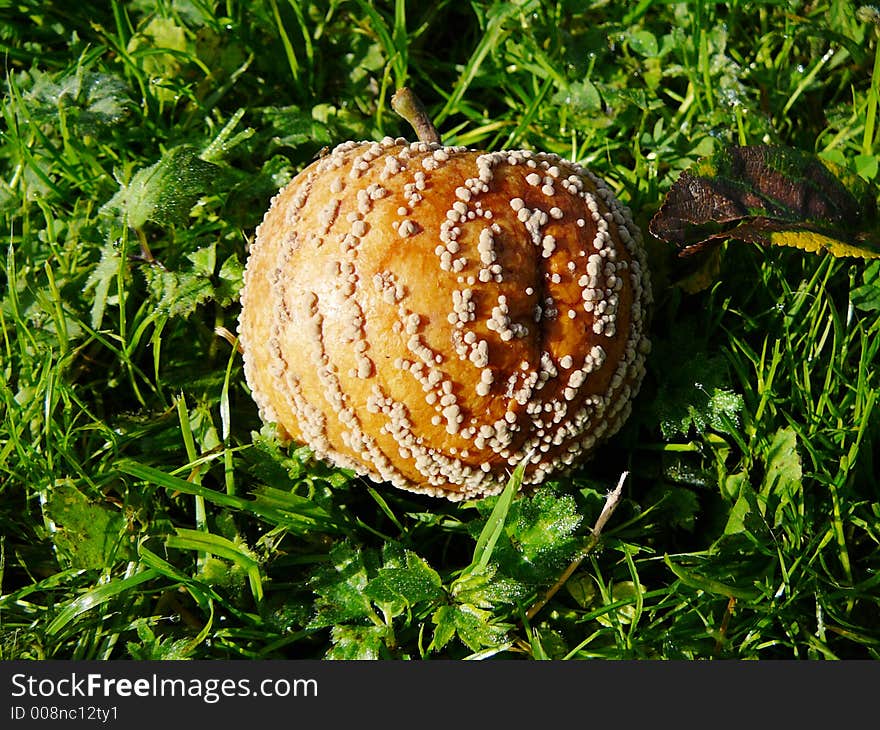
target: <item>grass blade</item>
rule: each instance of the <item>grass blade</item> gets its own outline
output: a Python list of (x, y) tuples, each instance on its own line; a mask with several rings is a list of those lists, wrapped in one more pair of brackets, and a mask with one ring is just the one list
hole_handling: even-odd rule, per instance
[(158, 571), (150, 568), (127, 578), (113, 581), (95, 588), (69, 602), (46, 628), (46, 634), (51, 635), (59, 633), (79, 616), (87, 611), (102, 605), (111, 599), (135, 587), (151, 580), (159, 575)]
[(489, 517), (478, 538), (470, 567), (477, 570), (485, 569), (488, 565), (497, 542), (502, 532), (512, 502), (522, 483), (525, 469), (532, 454), (528, 454), (515, 469), (503, 491), (499, 496)]
[(177, 534), (167, 537), (165, 543), (168, 548), (195, 550), (198, 554), (207, 553), (231, 561), (247, 572), (254, 597), (258, 602), (262, 600), (263, 595), (262, 582), (259, 570), (259, 564), (249, 550), (224, 537), (203, 531), (178, 528)]

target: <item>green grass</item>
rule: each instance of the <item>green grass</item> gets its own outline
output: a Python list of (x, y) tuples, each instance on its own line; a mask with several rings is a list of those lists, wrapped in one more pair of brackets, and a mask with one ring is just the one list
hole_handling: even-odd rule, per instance
[[(877, 177), (878, 34), (869, 14), (846, 2), (624, 3), (290, 1), (180, 0), (69, 4), (20, 0), (0, 6), (0, 46), (5, 64), (0, 145), (0, 293), (0, 658), (426, 658), (880, 658), (880, 368), (880, 264), (730, 242), (703, 289), (676, 285), (690, 271), (659, 240), (648, 241), (656, 291), (649, 372), (630, 421), (594, 458), (526, 498), (455, 505), (373, 484), (313, 461), (305, 448), (283, 448), (259, 421), (243, 380), (240, 356), (222, 333), (235, 330), (245, 250), (272, 194), (329, 144), (409, 132), (389, 108), (394, 88), (408, 83), (424, 99), (446, 142), (490, 149), (512, 146), (548, 150), (580, 161), (608, 180), (644, 228), (681, 171), (726, 143), (788, 144), (849, 166), (871, 182)], [(629, 472), (622, 500), (593, 550), (590, 529), (622, 472)], [(583, 561), (541, 611), (528, 613), (577, 556)]]

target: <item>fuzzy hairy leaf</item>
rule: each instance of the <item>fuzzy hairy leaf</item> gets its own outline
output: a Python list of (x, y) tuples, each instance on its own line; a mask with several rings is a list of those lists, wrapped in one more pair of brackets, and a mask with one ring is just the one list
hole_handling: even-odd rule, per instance
[[(216, 266), (216, 241), (186, 255), (191, 264), (188, 268), (175, 271), (158, 267), (149, 267), (142, 270), (152, 296), (157, 302), (157, 308), (173, 317), (188, 317), (199, 305), (221, 297), (228, 302), (232, 291), (237, 292), (240, 285), (241, 269), (229, 260), (239, 261), (234, 255), (224, 263), (225, 271), (221, 271), (219, 285), (215, 285), (214, 273)], [(224, 275), (230, 278), (223, 280)]]
[(313, 117), (313, 115), (294, 106), (268, 107), (262, 110), (263, 117), (267, 126), (275, 133), (273, 141), (280, 146), (296, 147), (307, 143), (311, 144), (328, 145), (332, 140), (325, 123)]
[(170, 150), (156, 163), (138, 171), (126, 182), (121, 183), (119, 191), (101, 208), (101, 213), (138, 230), (148, 221), (163, 226), (173, 223), (182, 223), (193, 206), (201, 196), (211, 189), (217, 177), (217, 166), (200, 158), (196, 149), (188, 146), (179, 146)]
[(331, 629), (331, 639), (332, 645), (325, 655), (325, 659), (338, 660), (375, 660), (380, 658), (385, 648), (388, 632), (385, 627), (377, 626), (363, 626), (337, 625)]
[(493, 552), (493, 560), (504, 574), (518, 581), (529, 583), (540, 583), (555, 576), (559, 568), (568, 562), (577, 548), (578, 542), (573, 535), (583, 520), (571, 495), (559, 494), (549, 485), (535, 491), (532, 495), (515, 500), (510, 507), (504, 527)]
[(583, 521), (573, 497), (565, 494), (561, 495), (546, 487), (536, 491), (530, 499), (518, 501), (512, 514), (507, 533), (523, 560), (533, 565), (558, 561), (561, 557), (566, 560), (574, 548), (573, 534)]
[(698, 347), (688, 333), (692, 330), (688, 322), (683, 322), (669, 341), (658, 344), (652, 357), (663, 366), (658, 370), (661, 383), (656, 397), (645, 414), (659, 424), (664, 438), (669, 439), (690, 434), (692, 428), (697, 434), (711, 430), (726, 433), (739, 422), (739, 415), (744, 406), (743, 397), (727, 387), (727, 366), (720, 356), (710, 355)]
[(197, 307), (213, 298), (214, 290), (210, 279), (199, 273), (193, 272), (178, 272), (161, 269), (157, 267), (144, 268), (144, 276), (152, 296), (157, 302), (157, 308), (173, 317), (186, 317), (193, 313)]
[(68, 129), (78, 134), (94, 135), (107, 128), (121, 123), (131, 112), (133, 104), (129, 96), (129, 89), (125, 81), (114, 75), (89, 71), (79, 66), (75, 73), (56, 80), (49, 75), (37, 72), (33, 88), (24, 96), (36, 118), (54, 122), (61, 116)]
[[(363, 621), (375, 615), (370, 600), (364, 591), (370, 581), (363, 550), (346, 541), (335, 546), (330, 553), (331, 566), (318, 573), (312, 581), (312, 588), (317, 595), (315, 603), (316, 613), (309, 625), (313, 627), (331, 626), (352, 621)], [(370, 558), (375, 562), (375, 555), (370, 554)]]
[(444, 595), (441, 578), (437, 572), (430, 567), (426, 561), (411, 551), (400, 548), (401, 556), (389, 559), (389, 547), (384, 550), (385, 565), (379, 569), (377, 576), (370, 581), (365, 590), (365, 594), (376, 603), (391, 607), (393, 612), (398, 613), (406, 606), (410, 606), (439, 599)]
[(737, 422), (739, 413), (743, 406), (743, 397), (729, 390), (714, 388), (709, 392), (699, 381), (695, 381), (690, 392), (692, 399), (691, 404), (670, 395), (667, 401), (658, 403), (656, 408), (661, 409), (660, 427), (664, 438), (671, 439), (677, 436), (687, 436), (692, 429), (698, 433), (703, 433), (708, 430), (727, 431), (725, 415), (729, 421)]
[(435, 626), (432, 648), (436, 650), (442, 649), (456, 634), (460, 640), (474, 652), (484, 648), (496, 646), (505, 641), (508, 627), (491, 622), (494, 614), (490, 611), (478, 608), (470, 604), (442, 605), (431, 618)]
[(453, 599), (463, 605), (470, 605), (482, 608), (489, 608), (502, 604), (514, 604), (529, 592), (524, 584), (516, 580), (498, 575), (498, 567), (493, 564), (485, 568), (467, 570), (458, 578), (454, 581), (450, 588), (450, 593)]

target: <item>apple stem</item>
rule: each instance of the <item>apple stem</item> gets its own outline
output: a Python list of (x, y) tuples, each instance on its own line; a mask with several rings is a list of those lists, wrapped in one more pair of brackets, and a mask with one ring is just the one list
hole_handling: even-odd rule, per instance
[(430, 119), (423, 104), (413, 91), (407, 87), (400, 87), (391, 98), (391, 105), (393, 110), (411, 125), (420, 141), (430, 143), (440, 143), (440, 135)]

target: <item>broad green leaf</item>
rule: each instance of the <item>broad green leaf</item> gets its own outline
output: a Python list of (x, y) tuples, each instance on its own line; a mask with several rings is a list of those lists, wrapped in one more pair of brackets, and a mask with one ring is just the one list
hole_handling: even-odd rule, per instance
[(866, 266), (862, 274), (862, 285), (852, 290), (850, 294), (850, 297), (854, 307), (866, 312), (872, 312), (880, 311), (880, 261), (875, 261)]
[(142, 69), (153, 81), (153, 92), (160, 100), (169, 101), (174, 99), (174, 89), (164, 87), (162, 83), (156, 82), (173, 81), (181, 75), (181, 55), (187, 48), (186, 29), (176, 24), (172, 18), (156, 15), (137, 33), (130, 38), (126, 51), (139, 61)]
[(221, 306), (227, 306), (238, 300), (243, 281), (244, 266), (236, 254), (232, 254), (222, 264), (218, 273), (219, 282), (215, 289), (214, 294), (216, 299)]
[(772, 530), (765, 517), (766, 509), (766, 498), (753, 488), (746, 478), (745, 480), (738, 482), (739, 490), (729, 511), (727, 521), (723, 531), (724, 536), (739, 535), (744, 535), (756, 543), (765, 544), (773, 540)]
[(728, 518), (723, 531), (723, 535), (733, 535), (747, 531), (746, 521), (751, 513), (758, 514), (757, 496), (750, 484), (748, 475), (745, 471), (726, 476), (722, 486), (722, 494), (733, 503), (728, 514)]
[(648, 30), (640, 30), (628, 34), (630, 46), (635, 53), (644, 57), (654, 57), (658, 55), (659, 51), (659, 45), (656, 36)]
[(855, 173), (866, 180), (873, 180), (877, 177), (878, 171), (878, 156), (871, 154), (861, 154), (855, 156), (853, 161)]
[(739, 495), (743, 486), (749, 483), (748, 473), (744, 471), (740, 471), (732, 474), (727, 475), (721, 485), (721, 489), (723, 496), (732, 501), (736, 499)]
[(193, 263), (193, 272), (208, 277), (212, 276), (216, 268), (216, 241), (212, 241), (209, 245), (188, 253), (186, 257)]
[(52, 539), (57, 549), (72, 567), (84, 569), (100, 569), (111, 566), (115, 562), (130, 556), (131, 550), (125, 530), (125, 519), (120, 509), (90, 500), (68, 480), (58, 480), (49, 490), (44, 510), (54, 527)]
[(750, 516), (759, 513), (757, 496), (751, 486), (746, 483), (740, 486), (740, 491), (735, 501), (728, 514), (728, 519), (723, 532), (726, 535), (732, 535), (747, 531), (752, 531), (747, 528), (747, 522)]
[(554, 104), (560, 104), (570, 108), (577, 112), (596, 112), (602, 108), (602, 98), (596, 86), (588, 80), (578, 80), (566, 86), (554, 94), (551, 100)]
[(773, 526), (779, 526), (783, 518), (783, 511), (787, 508), (801, 514), (803, 510), (802, 495), (802, 464), (797, 449), (797, 433), (790, 427), (778, 430), (765, 454), (766, 467), (761, 492), (771, 513), (766, 516), (772, 519)]
[(446, 646), (451, 639), (455, 636), (456, 630), (455, 618), (456, 612), (453, 606), (442, 606), (432, 615), (432, 621), (435, 627), (431, 647), (434, 651), (439, 650)]
[(803, 514), (803, 503), (802, 464), (797, 449), (797, 434), (791, 427), (778, 430), (763, 454), (764, 466), (764, 476), (759, 490), (754, 489), (745, 473), (728, 476), (723, 491), (734, 503), (730, 511), (724, 534), (729, 535), (746, 532), (758, 539), (764, 539), (770, 536), (770, 528), (779, 527), (784, 521), (784, 512), (788, 510), (798, 514)]

